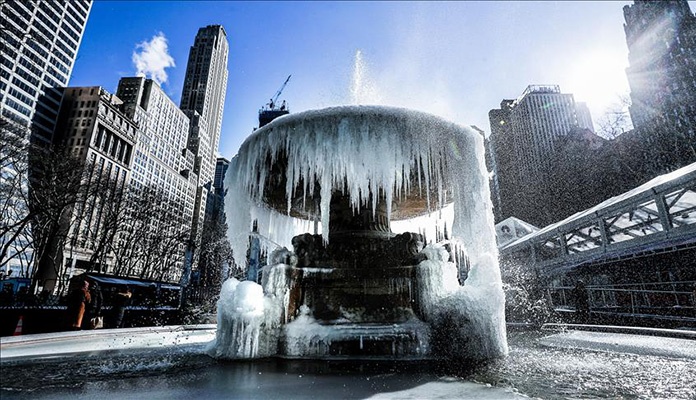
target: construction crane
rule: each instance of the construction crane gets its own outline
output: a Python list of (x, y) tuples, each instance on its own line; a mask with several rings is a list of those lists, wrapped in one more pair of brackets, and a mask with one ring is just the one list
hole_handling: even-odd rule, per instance
[(278, 91), (276, 93), (273, 98), (272, 97), (268, 106), (270, 110), (275, 110), (277, 103), (276, 103), (279, 97), (291, 78), (291, 75), (289, 75)]
[(290, 74), (276, 93), (273, 98), (271, 98), (269, 103), (263, 108), (259, 112), (259, 128), (269, 123), (276, 118), (289, 113), (284, 100), (279, 108), (276, 103), (279, 97), (290, 80), (291, 76)]

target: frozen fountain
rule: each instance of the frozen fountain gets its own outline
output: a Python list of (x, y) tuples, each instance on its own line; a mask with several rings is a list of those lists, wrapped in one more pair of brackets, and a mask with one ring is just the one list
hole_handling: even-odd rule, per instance
[[(217, 326), (178, 326), (119, 329), (5, 337), (0, 340), (1, 398), (59, 399), (112, 397), (201, 398), (463, 398), (484, 399), (597, 397), (693, 399), (695, 394), (696, 352), (691, 340), (647, 335), (572, 331), (510, 332), (510, 356), (492, 363), (445, 362), (401, 362), (448, 357), (470, 360), (490, 359), (508, 353), (503, 314), (503, 296), (497, 263), (481, 138), (474, 132), (423, 113), (385, 107), (342, 107), (284, 116), (256, 132), (244, 145), (233, 166), (227, 200), (230, 235), (237, 255), (247, 252), (250, 231), (270, 255), (268, 265), (261, 270), (261, 283), (229, 279), (222, 287)], [(219, 362), (204, 353), (221, 358), (286, 357), (248, 362)]]
[(412, 359), (452, 356), (468, 359), (486, 359), (506, 355), (507, 349), (503, 310), (504, 302), (497, 259), (492, 212), (481, 135), (470, 129), (421, 112), (383, 106), (344, 106), (286, 115), (261, 128), (245, 141), (228, 169), (227, 214), (230, 240), (235, 254), (246, 254), (252, 225), (264, 249), (270, 253), (268, 265), (261, 270), (261, 284), (231, 280), (224, 284), (219, 305), (217, 338), (209, 352), (219, 357), (244, 358), (279, 356), (305, 358), (377, 357)]

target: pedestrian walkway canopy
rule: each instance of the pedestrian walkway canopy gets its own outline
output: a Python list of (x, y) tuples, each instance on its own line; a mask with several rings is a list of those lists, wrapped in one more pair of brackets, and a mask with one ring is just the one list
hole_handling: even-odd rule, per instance
[(673, 172), (656, 177), (648, 182), (618, 196), (609, 199), (593, 207), (575, 214), (563, 220), (501, 246), (500, 253), (503, 262), (521, 262), (535, 267), (541, 275), (551, 275), (586, 264), (608, 262), (638, 255), (672, 251), (679, 249), (696, 247), (696, 162)]

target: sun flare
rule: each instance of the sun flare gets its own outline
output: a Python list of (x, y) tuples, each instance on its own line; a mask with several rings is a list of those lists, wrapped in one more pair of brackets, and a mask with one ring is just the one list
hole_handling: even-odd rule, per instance
[(568, 83), (562, 86), (565, 92), (573, 93), (577, 102), (586, 102), (591, 111), (592, 116), (595, 121), (599, 118), (610, 108), (620, 103), (620, 98), (630, 92), (625, 71), (628, 65), (627, 57), (624, 53), (594, 52), (580, 57), (568, 71)]

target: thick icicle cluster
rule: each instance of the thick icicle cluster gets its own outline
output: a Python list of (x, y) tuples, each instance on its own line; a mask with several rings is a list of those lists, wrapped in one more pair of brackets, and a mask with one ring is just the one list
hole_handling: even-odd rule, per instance
[(259, 349), (259, 342), (264, 314), (264, 295), (261, 286), (251, 281), (240, 282), (232, 278), (225, 282), (221, 290), (220, 299), (218, 303), (218, 328), (215, 343), (209, 350), (212, 356), (228, 358), (251, 358), (257, 356)]
[[(448, 198), (454, 197), (454, 212), (465, 220), (453, 222), (452, 235), (459, 236), (472, 247), (495, 252), (494, 237), (481, 230), (492, 230), (492, 217), (481, 135), (472, 130), (431, 115), (406, 109), (378, 106), (345, 106), (310, 111), (284, 116), (258, 130), (243, 143), (239, 153), (232, 161), (228, 174), (227, 216), (229, 221), (230, 237), (235, 254), (245, 254), (251, 222), (257, 218), (259, 233), (282, 246), (290, 246), (289, 237), (304, 232), (321, 232), (328, 242), (329, 206), (332, 191), (347, 189), (353, 208), (376, 207), (375, 199), (370, 200), (370, 193), (382, 193), (387, 199), (387, 213), (391, 218), (391, 204), (410, 194), (427, 195), (427, 206), (423, 214), (444, 207)], [(287, 210), (289, 214), (292, 197), (301, 196), (309, 206), (318, 183), (320, 194), (320, 227), (314, 228), (314, 221), (282, 221), (282, 214), (269, 210), (263, 203), (264, 188), (269, 177), (269, 159), (272, 164), (283, 155), (289, 161), (285, 171)]]
[[(421, 266), (420, 278), (433, 284), (425, 296), (432, 296), (431, 302), (422, 298), (434, 320), (448, 314), (464, 317), (472, 324), (460, 327), (463, 337), (475, 336), (469, 345), (478, 347), (478, 356), (485, 358), (507, 353), (504, 319), (504, 299), (497, 259), (497, 252), (487, 170), (484, 163), (483, 137), (475, 131), (424, 113), (389, 107), (365, 106), (346, 106), (293, 114), (278, 119), (258, 130), (244, 142), (238, 155), (232, 160), (227, 175), (228, 194), (225, 202), (229, 228), (229, 237), (237, 262), (243, 265), (253, 221), (257, 221), (259, 235), (267, 239), (265, 245), (292, 247), (290, 239), (295, 235), (307, 232), (321, 233), (328, 242), (331, 191), (338, 190), (346, 191), (354, 208), (377, 207), (369, 193), (381, 193), (387, 197), (387, 213), (391, 219), (391, 204), (416, 193), (427, 198), (423, 213), (433, 212), (449, 231), (451, 243), (462, 247), (469, 258), (471, 268), (464, 286), (454, 289), (442, 283), (442, 278), (451, 283), (453, 277), (442, 277), (448, 270), (438, 267), (446, 261), (432, 259)], [(274, 163), (281, 158), (287, 159), (285, 194), (288, 214), (295, 205), (292, 199), (303, 198), (305, 206), (313, 205), (316, 184), (320, 195), (319, 215), (306, 222), (272, 210), (264, 204), (264, 189), (270, 177), (269, 161)], [(408, 231), (425, 232), (427, 226), (417, 227), (428, 218), (406, 224)], [(450, 204), (445, 214), (434, 212)]]

